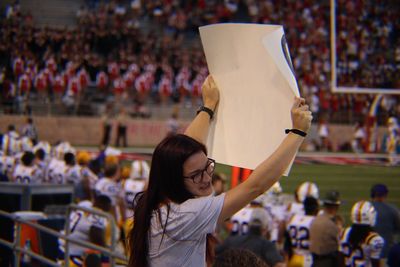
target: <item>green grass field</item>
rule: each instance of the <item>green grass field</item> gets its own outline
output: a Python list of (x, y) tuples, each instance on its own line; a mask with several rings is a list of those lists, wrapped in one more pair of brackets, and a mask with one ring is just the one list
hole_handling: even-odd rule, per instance
[[(307, 164), (294, 164), (289, 177), (282, 177), (281, 184), (285, 194), (292, 194), (297, 186), (304, 181), (310, 181), (314, 182), (318, 185), (320, 192), (320, 197), (323, 198), (328, 190), (339, 190), (343, 204), (340, 210), (341, 215), (343, 215), (348, 225), (350, 222), (350, 211), (353, 204), (357, 201), (362, 199), (366, 200), (370, 200), (370, 190), (371, 186), (377, 183), (383, 183), (387, 185), (389, 189), (389, 193), (388, 202), (395, 204), (398, 207), (400, 207), (400, 167), (381, 167), (375, 166), (349, 165), (345, 166), (341, 165)], [(218, 165), (216, 170), (225, 173), (229, 178), (231, 174), (231, 167), (223, 165)]]

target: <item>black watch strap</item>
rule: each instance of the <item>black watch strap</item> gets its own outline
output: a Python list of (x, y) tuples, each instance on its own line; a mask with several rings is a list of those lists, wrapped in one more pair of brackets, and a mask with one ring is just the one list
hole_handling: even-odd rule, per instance
[(209, 117), (210, 115), (210, 120), (212, 120), (214, 115), (214, 111), (204, 106), (202, 106), (198, 109), (197, 114), (198, 114), (203, 111), (207, 113), (208, 113)]
[(306, 137), (307, 133), (303, 131), (296, 129), (285, 129), (285, 133), (287, 134), (291, 132), (300, 136), (305, 137)]

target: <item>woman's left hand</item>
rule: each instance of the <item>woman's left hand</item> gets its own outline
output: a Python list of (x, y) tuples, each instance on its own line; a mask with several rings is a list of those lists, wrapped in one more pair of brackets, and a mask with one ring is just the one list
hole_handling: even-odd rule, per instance
[(216, 83), (211, 75), (209, 75), (204, 82), (202, 86), (202, 94), (204, 106), (214, 111), (218, 103), (219, 99), (219, 91)]

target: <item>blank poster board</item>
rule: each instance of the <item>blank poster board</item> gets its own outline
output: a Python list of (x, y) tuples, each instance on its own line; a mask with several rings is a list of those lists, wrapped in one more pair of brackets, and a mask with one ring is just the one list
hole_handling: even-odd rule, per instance
[[(229, 24), (217, 24), (200, 27), (200, 34), (209, 70), (216, 82), (220, 91), (220, 100), (215, 118), (212, 122), (207, 146), (209, 150), (209, 155), (220, 163), (235, 166), (252, 169), (272, 154), (285, 137), (284, 129), (292, 127), (290, 113), (295, 96), (299, 96), (298, 86), (295, 78), (282, 26), (275, 25), (241, 24), (227, 23)], [(287, 176), (291, 166), (286, 171)]]

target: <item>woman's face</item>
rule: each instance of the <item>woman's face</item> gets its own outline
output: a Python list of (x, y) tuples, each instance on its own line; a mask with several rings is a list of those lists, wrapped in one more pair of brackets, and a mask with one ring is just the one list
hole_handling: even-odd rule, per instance
[(197, 152), (199, 153), (194, 154), (187, 159), (183, 165), (183, 169), (184, 183), (188, 191), (197, 197), (208, 196), (213, 192), (212, 181), (212, 176), (214, 169), (215, 164), (212, 160), (208, 159), (206, 155), (202, 152)]

